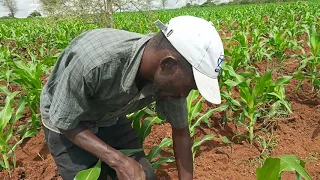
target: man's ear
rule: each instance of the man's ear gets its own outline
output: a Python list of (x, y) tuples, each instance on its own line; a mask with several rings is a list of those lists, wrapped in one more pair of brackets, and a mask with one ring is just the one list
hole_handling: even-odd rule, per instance
[(161, 69), (166, 70), (173, 68), (176, 64), (177, 66), (177, 61), (174, 57), (170, 56), (168, 56), (164, 58), (160, 61), (160, 65)]

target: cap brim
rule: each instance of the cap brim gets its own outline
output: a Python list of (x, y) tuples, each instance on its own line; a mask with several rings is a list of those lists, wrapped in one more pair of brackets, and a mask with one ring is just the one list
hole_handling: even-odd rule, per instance
[(205, 75), (197, 70), (193, 67), (193, 71), (196, 84), (199, 91), (202, 96), (208, 101), (214, 104), (221, 104), (221, 99), (220, 90), (218, 82), (218, 79), (212, 78)]

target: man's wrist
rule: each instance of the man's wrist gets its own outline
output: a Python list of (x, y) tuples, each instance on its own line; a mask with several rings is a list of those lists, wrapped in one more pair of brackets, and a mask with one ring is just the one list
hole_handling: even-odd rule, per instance
[(126, 158), (120, 151), (113, 149), (111, 150), (106, 151), (104, 156), (102, 160), (103, 161), (107, 164), (112, 168), (114, 169), (118, 169), (124, 167), (126, 162)]

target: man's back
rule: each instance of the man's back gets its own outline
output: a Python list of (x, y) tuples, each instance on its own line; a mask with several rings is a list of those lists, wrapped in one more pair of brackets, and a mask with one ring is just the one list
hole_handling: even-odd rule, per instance
[[(133, 82), (124, 81), (124, 76), (135, 76), (135, 74), (129, 74), (136, 65), (141, 58), (143, 49), (143, 45), (150, 37), (135, 33), (113, 29), (97, 29), (91, 31), (85, 32), (74, 39), (61, 55), (52, 71), (49, 79), (42, 92), (40, 109), (44, 125), (57, 132), (57, 127), (63, 129), (69, 129), (75, 127), (78, 122), (83, 121), (98, 121), (103, 118), (110, 121), (104, 122), (104, 126), (113, 125), (116, 121), (116, 117), (122, 112), (116, 112), (122, 109), (123, 113), (129, 110), (129, 106), (125, 111), (123, 109), (137, 93), (134, 88)], [(153, 101), (149, 99), (143, 106)], [(131, 64), (136, 64), (132, 68)]]

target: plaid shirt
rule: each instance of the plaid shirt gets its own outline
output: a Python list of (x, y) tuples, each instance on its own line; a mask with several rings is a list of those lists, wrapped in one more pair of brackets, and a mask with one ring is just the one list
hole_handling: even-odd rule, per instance
[(146, 43), (153, 35), (143, 35), (131, 32), (120, 30), (103, 28), (105, 29), (97, 29), (85, 32), (74, 39), (58, 59), (51, 73), (49, 78), (42, 91), (41, 96), (40, 108), (43, 125), (55, 132), (60, 133), (59, 129), (68, 130), (72, 129), (78, 126), (80, 122), (85, 124), (92, 131), (97, 132), (98, 127), (105, 127), (113, 125), (117, 122), (118, 117), (123, 116), (136, 111), (156, 101), (156, 111), (161, 115), (175, 128), (183, 128), (188, 126), (186, 100), (185, 98), (158, 101), (154, 98), (152, 84), (148, 84), (139, 91), (134, 81), (139, 68), (142, 56)]

